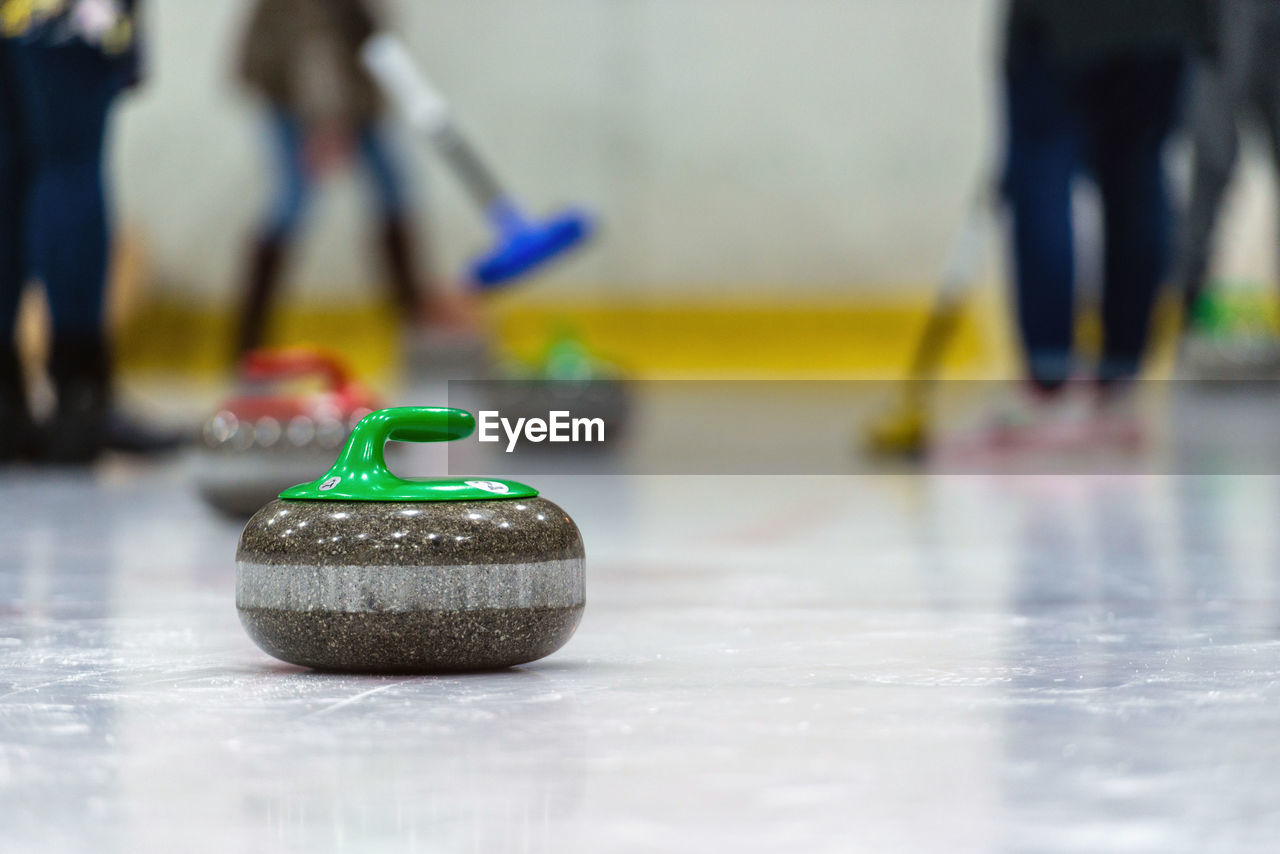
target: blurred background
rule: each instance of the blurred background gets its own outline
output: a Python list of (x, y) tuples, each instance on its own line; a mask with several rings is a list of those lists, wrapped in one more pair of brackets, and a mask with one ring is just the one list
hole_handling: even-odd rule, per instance
[[(504, 0), (388, 2), (388, 17), (450, 99), (464, 124), (505, 177), (538, 203), (584, 199), (598, 212), (605, 231), (589, 252), (491, 307), (505, 344), (529, 350), (545, 315), (574, 317), (642, 375), (900, 373), (971, 187), (997, 157), (1000, 0), (801, 0), (784, 4), (762, 0), (549, 0), (534, 7)], [(234, 80), (234, 58), (251, 3), (171, 0), (148, 7), (150, 71), (146, 86), (119, 110), (115, 184), (128, 249), (121, 260), (136, 280), (125, 328), (150, 330), (119, 339), (126, 370), (207, 372), (220, 363), (245, 233), (267, 200), (269, 167), (256, 103)], [(356, 177), (341, 174), (317, 201), (282, 311), (284, 339), (310, 339), (343, 325), (341, 348), (367, 370), (390, 371), (394, 360), (373, 259), (365, 250), (365, 209)], [(1251, 143), (1231, 201), (1219, 262), (1220, 275), (1247, 286), (1272, 277), (1271, 186), (1258, 145)], [(410, 162), (414, 193), (425, 205), (441, 270), (456, 270), (482, 240), (484, 226), (430, 150), (400, 130), (395, 145)], [(984, 332), (957, 347), (950, 358), (982, 376), (1010, 369), (1011, 347), (1002, 314), (978, 312)], [(993, 244), (986, 278), (995, 283), (1003, 253)], [(1185, 175), (1185, 157), (1174, 157), (1175, 174)], [(664, 347), (648, 346), (661, 327)]]
[[(552, 0), (535, 6), (504, 1), (450, 2), (385, 2), (394, 24), (499, 172), (536, 206), (584, 199), (598, 212), (603, 232), (592, 248), (529, 287), (496, 298), (490, 308), (502, 344), (525, 352), (537, 346), (547, 317), (572, 317), (596, 343), (642, 376), (898, 374), (921, 321), (947, 245), (979, 173), (993, 158), (999, 3), (994, 0), (805, 0), (784, 4), (762, 0)], [(251, 4), (173, 0), (147, 8), (151, 67), (147, 85), (120, 109), (115, 155), (119, 207), (140, 280), (119, 346), (126, 371), (206, 373), (222, 366), (244, 240), (270, 192), (259, 105), (234, 82), (234, 59)], [(366, 210), (358, 175), (341, 174), (318, 199), (281, 306), (281, 340), (326, 339), (367, 371), (391, 371), (395, 347), (375, 259), (366, 250)], [(442, 271), (456, 271), (484, 240), (484, 225), (430, 149), (399, 129), (394, 142), (410, 169)], [(999, 324), (952, 355), (975, 371), (996, 370), (1008, 357)], [(1262, 274), (1267, 253), (1258, 251), (1249, 270)]]
[[(466, 271), (494, 234), (449, 163), (390, 109), (372, 123), (403, 198), (415, 280), (435, 297), (421, 317), (389, 288), (360, 151), (329, 152), (282, 261), (261, 238), (280, 202), (277, 127), (240, 71), (259, 3), (172, 1), (141, 6), (145, 81), (115, 111), (108, 170), (116, 218), (110, 316), (121, 377), (136, 398), (206, 414), (229, 385), (236, 346), (318, 344), (398, 401), (433, 367), (435, 379), (506, 377), (558, 378), (541, 361), (564, 339), (629, 378), (900, 380), (905, 377), (1017, 381), (1025, 371), (1011, 306), (1007, 210), (996, 200), (1006, 145), (1003, 76), (1008, 4), (1000, 0), (804, 0), (783, 4), (766, 0), (549, 0), (534, 7), (505, 0), (371, 2), (376, 27), (391, 30), (452, 105), (460, 131), (534, 215), (581, 204), (598, 230), (584, 247), (506, 287), (475, 295)], [(1214, 339), (1204, 373), (1212, 379), (1271, 379), (1280, 368), (1275, 341), (1275, 214), (1268, 143), (1245, 121), (1241, 160), (1223, 203), (1209, 272), (1213, 305), (1199, 317)], [(1102, 237), (1099, 194), (1082, 174), (1073, 186), (1079, 339), (1097, 349)], [(1178, 220), (1187, 206), (1194, 174), (1189, 133), (1201, 70), (1188, 47), (1176, 126), (1163, 150)], [(1167, 287), (1156, 311), (1147, 377), (1179, 377), (1180, 301)], [(245, 283), (265, 278), (274, 297), (256, 336), (244, 332)], [(914, 400), (887, 443), (919, 449), (920, 403)], [(39, 352), (43, 319), (37, 298), (29, 299), (23, 327), (28, 349)], [(939, 342), (925, 371), (908, 372), (923, 338)], [(959, 293), (949, 311), (935, 303), (940, 284), (952, 280)], [(424, 318), (434, 334), (403, 336), (405, 324)], [(924, 333), (940, 313), (947, 320), (945, 336)], [(324, 70), (300, 76), (324, 90)], [(466, 358), (469, 347), (487, 353), (485, 365)], [(1229, 0), (1224, 10), (1260, 4)]]

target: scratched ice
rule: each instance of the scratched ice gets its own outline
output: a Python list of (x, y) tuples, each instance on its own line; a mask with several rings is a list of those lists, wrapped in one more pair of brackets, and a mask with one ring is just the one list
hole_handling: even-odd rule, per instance
[(97, 478), (4, 473), (0, 492), (0, 851), (14, 852), (393, 851), (1273, 851), (1280, 827), (1280, 476), (959, 477), (879, 476), (774, 479), (763, 485), (739, 478), (541, 478), (538, 485), (581, 523), (588, 549), (588, 613), (576, 638), (556, 656), (522, 670), (445, 678), (366, 678), (309, 673), (266, 659), (240, 630), (232, 603), (236, 526), (209, 515), (185, 490), (177, 470), (112, 468)]

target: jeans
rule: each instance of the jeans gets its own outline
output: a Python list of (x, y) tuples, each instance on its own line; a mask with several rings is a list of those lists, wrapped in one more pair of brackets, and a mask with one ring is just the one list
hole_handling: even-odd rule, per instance
[(18, 305), (23, 287), (32, 277), (41, 280), (48, 298), (55, 338), (101, 334), (110, 240), (103, 167), (104, 144), (109, 110), (123, 83), (117, 66), (85, 45), (42, 46), (0, 39), (0, 346), (12, 347)]
[[(275, 109), (270, 115), (270, 124), (276, 157), (276, 184), (275, 195), (262, 230), (268, 238), (287, 239), (295, 234), (302, 224), (314, 190), (315, 180), (308, 172), (305, 161), (305, 133), (301, 120), (286, 112)], [(406, 211), (401, 173), (376, 125), (366, 124), (356, 128), (356, 150), (368, 175), (378, 212), (384, 221), (399, 220)]]
[(1085, 69), (1060, 68), (1046, 57), (1024, 52), (1006, 68), (1008, 132), (1005, 189), (1012, 210), (1017, 323), (1032, 381), (1049, 388), (1066, 380), (1075, 369), (1074, 334), (1075, 247), (1071, 211), (1072, 183), (1078, 175), (1089, 175), (1100, 190), (1104, 219), (1103, 350), (1098, 377), (1105, 382), (1136, 376), (1148, 339), (1152, 308), (1170, 263), (1172, 220), (1162, 157), (1163, 146), (1175, 126), (1181, 99), (1184, 59), (1180, 56), (1118, 57)]
[(1239, 156), (1239, 124), (1242, 119), (1256, 117), (1266, 133), (1272, 160), (1280, 176), (1280, 70), (1274, 59), (1280, 52), (1280, 4), (1267, 0), (1229, 0), (1219, 5), (1221, 56), (1213, 60), (1202, 60), (1195, 69), (1190, 110), (1195, 152), (1191, 198), (1183, 227), (1177, 281), (1190, 309), (1205, 287), (1214, 251), (1214, 234), (1220, 209)]

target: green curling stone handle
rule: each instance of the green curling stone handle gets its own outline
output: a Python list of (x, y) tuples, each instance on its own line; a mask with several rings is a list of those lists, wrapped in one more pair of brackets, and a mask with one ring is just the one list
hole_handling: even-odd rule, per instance
[(363, 418), (354, 428), (336, 462), (324, 476), (312, 482), (289, 488), (279, 495), (284, 500), (377, 501), (397, 502), (414, 501), (472, 501), (536, 497), (537, 490), (516, 481), (455, 478), (405, 479), (393, 474), (386, 465), (384, 450), (387, 441), (416, 442), (445, 442), (467, 438), (475, 430), (475, 418), (466, 410), (432, 407), (398, 407), (376, 411)]

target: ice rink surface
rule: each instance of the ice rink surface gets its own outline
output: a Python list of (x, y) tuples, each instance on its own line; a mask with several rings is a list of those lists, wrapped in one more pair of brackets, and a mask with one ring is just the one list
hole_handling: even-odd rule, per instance
[(92, 476), (5, 471), (0, 490), (0, 852), (861, 851), (1140, 852), (1276, 851), (1280, 822), (1280, 475), (850, 475), (819, 477), (541, 477), (535, 483), (579, 521), (588, 550), (588, 612), (574, 640), (552, 658), (508, 672), (440, 678), (326, 676), (281, 664), (260, 653), (240, 628), (232, 601), (237, 523), (216, 518), (194, 498), (181, 465), (141, 468), (112, 464)]

